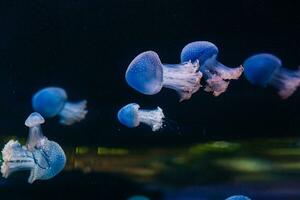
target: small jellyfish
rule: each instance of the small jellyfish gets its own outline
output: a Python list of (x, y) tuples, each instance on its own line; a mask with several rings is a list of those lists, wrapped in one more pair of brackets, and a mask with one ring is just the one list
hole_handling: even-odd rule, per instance
[(235, 195), (230, 197), (229, 197), (224, 200), (251, 200), (249, 197), (241, 195)]
[(206, 41), (198, 41), (187, 44), (182, 50), (181, 55), (181, 62), (187, 62), (189, 61), (194, 62), (198, 60), (200, 65), (200, 70), (203, 74), (203, 76), (206, 82), (205, 91), (208, 92), (212, 92), (214, 96), (218, 96), (222, 93), (225, 92), (229, 84), (229, 80), (238, 79), (241, 75), (243, 71), (243, 67), (242, 66), (235, 68), (230, 68), (225, 66), (217, 60), (217, 56), (219, 51), (217, 47), (213, 43)]
[(191, 61), (178, 64), (162, 64), (160, 59), (157, 53), (153, 51), (147, 51), (142, 53), (135, 57), (128, 67), (126, 73), (125, 77), (127, 82), (131, 87), (140, 92), (147, 95), (152, 95), (158, 93), (164, 87), (172, 89), (176, 91), (180, 97), (180, 101), (190, 99), (193, 93), (195, 93), (201, 87), (200, 82), (202, 77), (202, 73), (197, 69), (199, 69), (199, 65), (198, 61), (192, 62)]
[(270, 85), (278, 89), (278, 94), (282, 99), (286, 99), (292, 95), (297, 89), (300, 85), (300, 68), (297, 70), (292, 70), (282, 67), (282, 63), (279, 58), (271, 54), (265, 53), (257, 54), (250, 57), (246, 59), (243, 65), (245, 69), (245, 77), (251, 84), (260, 86), (265, 87)]
[(130, 103), (120, 109), (117, 116), (119, 121), (124, 125), (131, 128), (139, 126), (140, 122), (149, 125), (152, 129), (152, 131), (156, 131), (162, 128), (163, 124), (164, 115), (162, 110), (160, 107), (156, 107), (158, 108), (154, 110), (148, 110), (140, 109), (139, 105), (135, 103)]
[(66, 159), (65, 154), (63, 150), (60, 145), (53, 141), (48, 140), (43, 134), (40, 126), (44, 121), (43, 117), (38, 113), (35, 112), (30, 115), (25, 122), (25, 125), (29, 127), (29, 135), (25, 146), (21, 146), (21, 145), (18, 141), (10, 140), (4, 147), (2, 151), (3, 162), (1, 168), (2, 177), (6, 178), (14, 172), (24, 170), (30, 170), (30, 175), (28, 179), (28, 183), (32, 183), (36, 180), (46, 180), (51, 178), (58, 174), (64, 167), (66, 163)]
[(147, 197), (142, 195), (135, 195), (130, 197), (126, 200), (151, 200)]
[(39, 112), (42, 116), (47, 118), (52, 117), (59, 115), (60, 117), (60, 123), (66, 125), (71, 125), (76, 122), (78, 122), (84, 119), (87, 112), (86, 107), (87, 101), (85, 100), (79, 102), (73, 103), (67, 101), (67, 95), (64, 89), (57, 87), (47, 87), (40, 90), (32, 96), (32, 104), (34, 111)]

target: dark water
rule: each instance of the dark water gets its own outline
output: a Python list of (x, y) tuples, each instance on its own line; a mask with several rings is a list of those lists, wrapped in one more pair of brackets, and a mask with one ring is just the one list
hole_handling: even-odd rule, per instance
[[(252, 87), (243, 77), (236, 81), (232, 81), (227, 92), (217, 98), (200, 90), (190, 100), (179, 103), (175, 92), (164, 88), (158, 95), (146, 96), (138, 93), (129, 87), (125, 81), (124, 74), (129, 63), (139, 53), (148, 50), (155, 50), (165, 63), (178, 63), (181, 48), (189, 42), (197, 40), (208, 40), (220, 47), (219, 60), (229, 66), (238, 66), (250, 55), (261, 52), (270, 52), (281, 58), (284, 66), (294, 69), (299, 66), (300, 18), (298, 14), (299, 6), (293, 0), (280, 3), (269, 1), (192, 1), (168, 0), (152, 1), (148, 0), (86, 1), (81, 0), (63, 1), (23, 1), (5, 0), (0, 2), (0, 45), (1, 87), (2, 95), (0, 106), (2, 116), (0, 121), (1, 147), (12, 137), (25, 138), (28, 134), (23, 122), (32, 110), (30, 101), (33, 93), (43, 87), (53, 85), (65, 88), (71, 100), (87, 99), (89, 112), (85, 120), (71, 127), (60, 126), (55, 118), (48, 120), (43, 129), (46, 136), (62, 145), (68, 155), (68, 161), (65, 171), (49, 181), (40, 181), (30, 185), (26, 183), (27, 174), (22, 173), (14, 175), (9, 179), (0, 179), (0, 198), (21, 199), (79, 199), (83, 198), (96, 199), (124, 199), (134, 194), (143, 194), (155, 199), (223, 199), (231, 194), (240, 193), (248, 195), (254, 199), (300, 199), (299, 189), (299, 154), (298, 137), (300, 133), (300, 95), (299, 91), (286, 101), (282, 101), (273, 89)], [(125, 103), (136, 102), (145, 107), (151, 108), (160, 106), (172, 123), (159, 133), (154, 133), (147, 127), (142, 126), (135, 129), (128, 129), (119, 124), (116, 118), (116, 113)]]

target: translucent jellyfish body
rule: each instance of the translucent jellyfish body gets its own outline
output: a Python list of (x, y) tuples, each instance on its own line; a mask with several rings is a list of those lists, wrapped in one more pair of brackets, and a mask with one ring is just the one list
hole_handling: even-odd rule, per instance
[(135, 103), (130, 103), (120, 109), (117, 116), (119, 121), (124, 125), (131, 128), (136, 127), (140, 125), (140, 123), (143, 123), (150, 126), (152, 129), (152, 131), (156, 131), (162, 128), (163, 124), (164, 115), (162, 109), (158, 106), (157, 109), (151, 110), (146, 110), (140, 109), (139, 105)]
[(147, 51), (138, 55), (130, 64), (127, 69), (125, 77), (127, 82), (131, 87), (140, 92), (144, 94), (151, 95), (158, 93), (164, 87), (169, 88), (174, 90), (178, 93), (180, 97), (180, 101), (185, 100), (191, 98), (192, 94), (199, 90), (202, 74), (199, 70), (199, 65), (198, 61), (192, 62), (183, 62), (185, 63), (170, 65), (172, 64), (162, 64), (158, 54), (152, 51)]
[(57, 115), (60, 117), (60, 123), (66, 125), (71, 125), (76, 122), (78, 122), (84, 119), (87, 113), (86, 107), (87, 101), (85, 100), (79, 102), (73, 103), (67, 101), (67, 94), (64, 89), (57, 87), (47, 87), (40, 90), (32, 96), (32, 104), (34, 111), (38, 112), (44, 117), (53, 117)]
[(135, 195), (130, 197), (126, 200), (150, 200), (148, 197), (140, 195)]
[(231, 68), (227, 67), (218, 61), (217, 58), (219, 50), (213, 43), (206, 41), (198, 41), (187, 44), (182, 50), (181, 55), (181, 62), (194, 62), (198, 60), (200, 65), (200, 70), (203, 74), (203, 76), (206, 82), (206, 85), (204, 90), (208, 92), (212, 92), (214, 96), (218, 96), (222, 93), (225, 92), (229, 84), (229, 80), (238, 79), (241, 75), (243, 71), (243, 67), (242, 66), (235, 68)]
[(272, 54), (263, 53), (261, 54), (257, 54), (250, 57), (246, 59), (243, 65), (245, 69), (245, 76), (248, 81), (254, 85), (265, 87), (270, 85), (278, 89), (278, 93), (283, 100), (291, 96), (297, 89), (300, 85), (300, 68), (297, 70), (292, 70), (282, 67), (282, 63), (280, 59)]
[(30, 170), (30, 175), (28, 179), (28, 183), (32, 183), (36, 180), (46, 180), (51, 178), (58, 174), (64, 167), (66, 162), (65, 154), (63, 150), (60, 145), (53, 141), (48, 140), (43, 134), (40, 126), (44, 121), (43, 117), (38, 113), (32, 113), (25, 122), (25, 125), (29, 127), (29, 134), (27, 142), (25, 146), (21, 146), (21, 145), (18, 141), (10, 140), (5, 146), (2, 151), (3, 162), (1, 168), (2, 177), (6, 178), (14, 172), (24, 170)]
[(226, 198), (226, 200), (251, 200), (249, 197), (241, 195), (236, 195)]

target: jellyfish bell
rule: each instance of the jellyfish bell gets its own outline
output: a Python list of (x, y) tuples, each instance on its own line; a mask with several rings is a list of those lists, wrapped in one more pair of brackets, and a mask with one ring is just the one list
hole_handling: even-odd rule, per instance
[(243, 195), (235, 195), (230, 197), (229, 197), (224, 200), (252, 200), (248, 197)]
[(158, 93), (161, 89), (163, 85), (163, 73), (162, 64), (159, 57), (155, 52), (151, 51), (147, 51), (140, 54), (132, 60), (132, 61), (128, 67), (126, 73), (125, 77), (129, 85), (136, 90), (144, 94), (151, 95)]
[(46, 122), (45, 121), (44, 119), (39, 113), (35, 112), (31, 114), (30, 115), (27, 119), (26, 118), (25, 125), (28, 127), (32, 127), (37, 126)]
[(292, 70), (282, 67), (282, 63), (280, 59), (274, 55), (266, 53), (257, 54), (252, 56), (248, 58), (244, 61), (245, 75), (246, 78), (251, 84), (256, 85), (263, 87), (270, 85), (278, 89), (278, 93), (281, 98), (285, 99), (291, 96), (297, 89), (300, 85), (300, 68), (297, 70)]
[(165, 117), (161, 108), (159, 107), (153, 110), (140, 109), (139, 105), (135, 103), (130, 103), (120, 109), (117, 116), (120, 123), (126, 126), (131, 128), (136, 127), (140, 125), (140, 123), (146, 124), (152, 128), (152, 131), (157, 131), (163, 127), (164, 117)]
[(76, 122), (78, 122), (84, 119), (87, 112), (86, 107), (87, 101), (85, 100), (79, 102), (73, 103), (67, 101), (68, 97), (64, 89), (57, 87), (47, 87), (38, 91), (32, 98), (32, 105), (34, 110), (39, 113), (43, 116), (47, 118), (58, 116), (60, 117), (60, 123), (66, 125), (71, 125)]
[(195, 41), (197, 42), (192, 42), (188, 44), (182, 49), (181, 54), (181, 62), (186, 62), (190, 60), (193, 62), (197, 60), (199, 61), (200, 66), (204, 65), (207, 60), (211, 58), (215, 58), (219, 51), (217, 47), (217, 46), (210, 42), (206, 41)]
[(14, 172), (24, 170), (30, 170), (30, 175), (28, 179), (28, 183), (32, 183), (36, 180), (46, 180), (51, 178), (57, 175), (64, 167), (66, 163), (66, 157), (64, 152), (60, 145), (53, 141), (48, 140), (42, 133), (40, 126), (43, 118), (37, 113), (32, 113), (27, 119), (25, 124), (29, 126), (29, 134), (28, 139), (26, 145), (22, 146), (19, 142), (14, 140), (10, 140), (3, 148), (2, 153), (3, 162), (1, 166), (1, 172), (3, 177), (6, 178)]
[(36, 93), (34, 95), (32, 98), (32, 105), (34, 110), (39, 112), (39, 113), (45, 117), (53, 117), (60, 113), (63, 108), (64, 107), (67, 100), (67, 94), (64, 89), (56, 87), (47, 87), (40, 90)]
[(131, 128), (139, 126), (140, 122), (138, 116), (138, 111), (140, 107), (138, 104), (134, 103), (131, 103), (127, 105), (120, 109), (117, 116), (119, 121), (124, 125)]
[(194, 62), (186, 62), (179, 64), (162, 64), (162, 63), (157, 53), (153, 51), (147, 51), (142, 53), (135, 57), (128, 67), (125, 76), (127, 82), (131, 87), (140, 92), (147, 95), (152, 95), (157, 93), (161, 91), (162, 87), (165, 87), (176, 91), (180, 97), (180, 101), (185, 100), (191, 98), (192, 94), (199, 90), (200, 86), (200, 82), (202, 74), (199, 70), (199, 65), (198, 61)]
[(188, 44), (182, 49), (181, 54), (181, 62), (191, 61), (192, 62), (198, 60), (200, 64), (200, 70), (203, 74), (203, 76), (206, 82), (206, 85), (204, 90), (208, 92), (212, 92), (214, 96), (218, 96), (227, 90), (228, 85), (230, 80), (238, 79), (241, 75), (243, 71), (243, 67), (242, 66), (235, 68), (230, 68), (224, 65), (217, 60), (218, 53), (219, 51), (216, 45), (210, 42), (206, 41), (195, 41), (197, 42), (192, 42)]
[(277, 57), (271, 54), (264, 53), (262, 54), (257, 54), (250, 57), (246, 59), (243, 65), (244, 65), (244, 72), (245, 76), (247, 79), (251, 84), (266, 87), (268, 82), (272, 76), (272, 74), (282, 66), (282, 64), (281, 60)]

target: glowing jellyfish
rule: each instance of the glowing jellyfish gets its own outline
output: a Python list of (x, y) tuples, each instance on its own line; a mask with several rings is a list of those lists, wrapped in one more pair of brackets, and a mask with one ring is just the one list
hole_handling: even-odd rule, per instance
[(222, 93), (225, 92), (229, 84), (229, 80), (238, 79), (241, 75), (243, 71), (243, 67), (242, 66), (235, 68), (230, 68), (225, 66), (217, 60), (218, 53), (219, 51), (217, 47), (213, 43), (206, 41), (198, 41), (187, 44), (182, 50), (181, 55), (181, 62), (187, 62), (189, 61), (194, 62), (198, 60), (200, 65), (200, 70), (202, 73), (207, 85), (206, 85), (204, 90), (208, 92), (212, 92), (214, 96), (218, 96)]
[(149, 125), (152, 129), (152, 131), (156, 131), (162, 128), (163, 124), (164, 115), (162, 110), (160, 107), (156, 107), (158, 108), (154, 110), (148, 110), (140, 109), (139, 105), (135, 103), (131, 103), (121, 108), (118, 113), (118, 120), (124, 125), (131, 128), (139, 126), (141, 122), (142, 123)]
[(235, 195), (230, 197), (229, 197), (224, 200), (251, 200), (249, 197), (241, 195)]
[(51, 178), (58, 174), (64, 168), (66, 161), (65, 153), (64, 152), (60, 145), (53, 141), (48, 140), (43, 134), (40, 126), (44, 121), (43, 117), (38, 113), (32, 113), (25, 122), (25, 125), (29, 127), (29, 134), (27, 142), (25, 146), (21, 146), (21, 145), (18, 141), (10, 140), (5, 146), (2, 151), (3, 162), (1, 168), (2, 177), (6, 178), (14, 172), (24, 170), (30, 170), (30, 175), (28, 179), (28, 183), (32, 183), (36, 180), (46, 180)]
[(185, 63), (170, 65), (172, 64), (162, 64), (160, 59), (157, 53), (152, 51), (147, 51), (138, 55), (130, 64), (127, 69), (125, 77), (129, 85), (136, 90), (144, 94), (151, 95), (158, 93), (164, 87), (172, 89), (176, 91), (180, 97), (180, 101), (185, 100), (191, 98), (192, 94), (199, 90), (202, 73), (198, 71), (199, 65), (198, 61), (192, 62), (183, 62)]
[(140, 195), (135, 195), (130, 197), (126, 200), (150, 200), (148, 197)]
[(71, 103), (67, 101), (67, 95), (64, 89), (57, 87), (47, 87), (40, 90), (32, 96), (32, 105), (34, 110), (39, 113), (43, 116), (48, 118), (53, 117), (57, 115), (60, 116), (60, 123), (66, 125), (71, 125), (76, 122), (78, 122), (84, 119), (87, 112), (86, 107), (87, 101), (85, 100), (75, 103)]
[(257, 54), (252, 56), (245, 60), (244, 64), (245, 72), (245, 76), (250, 83), (260, 86), (265, 87), (270, 85), (278, 89), (278, 93), (283, 100), (291, 96), (297, 89), (300, 85), (300, 68), (297, 70), (292, 70), (282, 67), (282, 63), (280, 59), (271, 54), (263, 53), (261, 54)]

